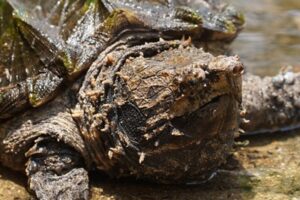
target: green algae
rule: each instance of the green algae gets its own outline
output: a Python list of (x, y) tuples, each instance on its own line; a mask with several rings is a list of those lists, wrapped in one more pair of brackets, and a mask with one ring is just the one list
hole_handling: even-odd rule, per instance
[(195, 24), (197, 24), (198, 25), (203, 23), (203, 18), (198, 13), (191, 9), (187, 7), (178, 7), (177, 9), (176, 7), (176, 11), (175, 14), (176, 18), (181, 19), (188, 22)]

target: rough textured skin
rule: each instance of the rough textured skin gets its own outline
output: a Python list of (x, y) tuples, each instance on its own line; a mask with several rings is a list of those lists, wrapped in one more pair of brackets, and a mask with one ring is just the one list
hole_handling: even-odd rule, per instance
[[(0, 68), (0, 160), (3, 165), (26, 173), (30, 190), (38, 199), (89, 199), (87, 170), (100, 170), (115, 178), (130, 176), (162, 183), (200, 183), (212, 177), (216, 168), (222, 164), (231, 150), (235, 134), (239, 131), (239, 127), (249, 132), (275, 129), (280, 127), (295, 126), (299, 120), (299, 75), (290, 73), (271, 78), (262, 79), (252, 76), (246, 76), (242, 97), (242, 79), (243, 65), (237, 56), (214, 56), (200, 48), (213, 49), (214, 44), (230, 42), (236, 36), (243, 23), (242, 16), (232, 8), (218, 1), (158, 1), (154, 0), (130, 1), (83, 1), (79, 0), (67, 1), (38, 1), (0, 0), (0, 31), (1, 35)], [(32, 55), (32, 61), (25, 69), (23, 62)], [(16, 50), (16, 44), (25, 49), (23, 54)], [(36, 107), (19, 112), (30, 105)], [(86, 71), (86, 75), (77, 78)], [(250, 119), (250, 126), (245, 123)], [(18, 111), (18, 116), (12, 116)], [(12, 23), (7, 25), (6, 20)]]
[(88, 176), (87, 171), (82, 168), (76, 168), (71, 170), (67, 173), (61, 176), (47, 172), (37, 172), (36, 174), (29, 176), (29, 186), (32, 191), (34, 191), (37, 198), (42, 200), (55, 199), (61, 199), (80, 200), (89, 198), (89, 191)]
[[(159, 182), (168, 182), (173, 183), (205, 180), (210, 176), (213, 169), (223, 162), (232, 143), (233, 134), (237, 126), (238, 102), (241, 98), (241, 73), (243, 67), (236, 57), (215, 57), (194, 47), (183, 47), (180, 41), (168, 42), (163, 41), (158, 43), (152, 43), (137, 47), (120, 49), (120, 52), (114, 52), (110, 54), (100, 63), (95, 63), (85, 80), (83, 86), (80, 90), (79, 103), (75, 109), (83, 110), (83, 114), (76, 117), (88, 150), (98, 169), (103, 170), (113, 176), (123, 176), (134, 175), (141, 178), (154, 179)], [(184, 170), (186, 173), (177, 173)]]
[(16, 170), (25, 172), (28, 177), (28, 187), (38, 199), (88, 199), (89, 195), (89, 183), (87, 169), (91, 162), (83, 140), (70, 112), (74, 98), (74, 93), (78, 92), (78, 85), (74, 83), (74, 86), (67, 91), (61, 96), (50, 102), (47, 106), (25, 112), (17, 118), (12, 119), (0, 124), (0, 133), (1, 138), (0, 155), (1, 164)]
[(23, 170), (27, 159), (24, 155), (33, 145), (43, 138), (47, 139), (49, 137), (62, 142), (72, 147), (87, 158), (88, 158), (83, 141), (80, 135), (80, 133), (69, 111), (71, 105), (70, 100), (70, 95), (66, 95), (56, 99), (45, 107), (28, 111), (19, 116), (0, 124), (0, 138), (1, 136), (0, 155), (2, 164), (17, 170)]
[(27, 163), (26, 169), (26, 173), (28, 177), (28, 183), (30, 190), (34, 191), (38, 199), (87, 199), (89, 192), (88, 175), (80, 156), (77, 152), (70, 148), (66, 147), (64, 143), (57, 143), (57, 140), (45, 140), (45, 139), (38, 143), (26, 153), (26, 157), (30, 157)]
[(249, 74), (244, 75), (243, 80), (243, 102), (242, 118), (240, 127), (247, 133), (250, 134), (280, 131), (285, 131), (300, 127), (300, 73), (295, 74), (290, 70), (286, 70), (277, 75), (278, 76), (261, 78), (257, 76)]

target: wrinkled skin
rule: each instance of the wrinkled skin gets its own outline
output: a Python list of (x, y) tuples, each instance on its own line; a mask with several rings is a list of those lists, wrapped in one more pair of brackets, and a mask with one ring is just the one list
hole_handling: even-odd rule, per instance
[(240, 126), (247, 134), (256, 134), (261, 133), (292, 130), (300, 127), (300, 83), (299, 81), (300, 77), (299, 73), (293, 73), (291, 69), (286, 69), (276, 76), (261, 78), (257, 76), (249, 74), (246, 74), (243, 79), (243, 91), (242, 118)]
[[(241, 73), (243, 66), (236, 57), (214, 57), (198, 49), (191, 47), (184, 47), (176, 43), (170, 45), (175, 47), (171, 50), (167, 42), (159, 42), (130, 49), (110, 54), (110, 60), (102, 63), (103, 67), (94, 69), (86, 81), (95, 83), (95, 85), (84, 84), (80, 90), (79, 103), (76, 108), (83, 111), (82, 116), (78, 116), (77, 120), (83, 133), (83, 137), (91, 154), (99, 169), (106, 171), (114, 176), (125, 176), (129, 174), (156, 180), (160, 182), (184, 182), (193, 181), (200, 173), (205, 180), (209, 174), (206, 169), (211, 170), (221, 163), (231, 144), (233, 133), (237, 125), (238, 102), (241, 98)], [(166, 49), (162, 53), (151, 55), (155, 49), (161, 50)], [(142, 50), (144, 56), (134, 55)], [(181, 175), (177, 171), (187, 171)], [(213, 117), (206, 116), (213, 112)], [(219, 136), (219, 131), (226, 134)], [(99, 105), (96, 109), (93, 105)], [(208, 157), (207, 161), (202, 157)], [(206, 144), (206, 140), (211, 141)]]
[[(101, 170), (114, 178), (131, 176), (161, 183), (201, 183), (210, 179), (218, 167), (225, 162), (237, 133), (244, 132), (251, 133), (270, 132), (299, 126), (300, 117), (299, 108), (299, 93), (300, 75), (292, 72), (284, 72), (275, 77), (262, 78), (247, 74), (242, 78), (244, 67), (238, 57), (216, 56), (203, 51), (201, 47), (210, 50), (209, 46), (213, 43), (224, 43), (231, 40), (235, 37), (242, 22), (237, 13), (216, 1), (191, 1), (188, 8), (183, 1), (114, 1), (73, 1), (73, 6), (68, 7), (74, 18), (70, 21), (65, 21), (65, 26), (60, 26), (56, 18), (49, 13), (44, 13), (48, 18), (35, 12), (28, 16), (20, 14), (19, 6), (28, 11), (35, 8), (37, 2), (28, 4), (13, 0), (8, 0), (16, 12), (17, 30), (14, 26), (9, 30), (21, 32), (22, 40), (17, 34), (14, 41), (23, 41), (31, 44), (31, 48), (24, 50), (24, 54), (12, 51), (18, 58), (33, 57), (31, 63), (40, 62), (42, 71), (31, 71), (38, 90), (32, 89), (32, 76), (24, 76), (13, 81), (2, 81), (1, 89), (0, 160), (2, 164), (13, 169), (25, 172), (28, 177), (28, 189), (39, 199), (89, 199), (89, 185), (88, 170)], [(82, 23), (76, 28), (73, 22), (82, 17), (78, 7), (85, 11)], [(5, 69), (6, 64), (15, 69), (11, 61), (12, 56), (7, 54), (8, 61), (0, 64), (1, 69)], [(15, 112), (24, 109), (29, 103), (33, 108), (20, 112), (17, 117), (12, 117)], [(37, 91), (38, 96), (44, 94), (40, 101), (30, 94)], [(17, 110), (6, 106), (9, 102), (19, 106)], [(61, 84), (70, 86), (65, 90), (57, 91)], [(174, 11), (173, 15), (162, 17), (165, 11)], [(52, 6), (53, 2), (49, 1), (42, 10)], [(175, 40), (189, 34), (189, 39)], [(3, 30), (9, 29), (1, 28), (1, 38), (4, 42)], [(44, 23), (37, 23), (32, 16), (41, 20)], [(51, 24), (55, 26), (52, 31), (47, 30)], [(7, 51), (0, 51), (1, 57)], [(78, 76), (86, 70), (85, 76)], [(213, 15), (209, 15), (207, 10), (211, 10)], [(76, 40), (83, 37), (87, 40)], [(38, 40), (33, 42), (34, 36)], [(19, 42), (22, 47), (27, 46)]]

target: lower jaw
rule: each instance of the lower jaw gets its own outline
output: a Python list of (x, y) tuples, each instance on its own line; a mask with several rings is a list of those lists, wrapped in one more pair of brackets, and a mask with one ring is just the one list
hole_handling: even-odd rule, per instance
[(149, 156), (146, 155), (143, 162), (134, 169), (134, 170), (129, 173), (143, 180), (165, 184), (199, 184), (204, 183), (212, 178), (212, 175), (215, 173), (219, 166), (223, 164), (228, 156), (232, 149), (234, 135), (233, 132), (228, 132), (222, 136), (217, 136), (213, 138), (208, 138), (204, 139), (199, 142), (192, 143), (183, 148), (171, 151), (165, 151), (158, 154)]
[[(237, 104), (231, 96), (227, 95), (222, 96), (218, 97), (212, 102), (192, 113), (192, 115), (186, 121), (193, 121), (193, 126), (184, 127), (177, 127), (183, 132), (187, 133), (188, 139), (183, 136), (173, 136), (177, 140), (170, 139), (169, 143), (163, 145), (158, 147), (154, 147), (145, 151), (145, 157), (141, 163), (127, 163), (131, 166), (122, 166), (128, 169), (128, 175), (124, 174), (120, 176), (127, 176), (130, 174), (139, 178), (166, 184), (179, 184), (195, 182), (200, 183), (208, 180), (221, 164), (223, 164), (231, 150), (234, 139), (234, 131), (237, 127)], [(217, 110), (217, 115), (212, 115), (211, 110)], [(168, 145), (177, 147), (168, 149)], [(180, 139), (182, 137), (182, 142)]]
[(203, 106), (197, 110), (183, 117), (178, 117), (172, 120), (172, 125), (185, 135), (194, 138), (194, 140), (200, 140), (204, 138), (211, 137), (215, 135), (221, 134), (220, 132), (224, 131), (237, 129), (238, 123), (237, 125), (238, 109), (238, 104), (234, 98), (230, 95), (224, 94), (226, 95), (221, 95), (214, 98), (208, 103)]

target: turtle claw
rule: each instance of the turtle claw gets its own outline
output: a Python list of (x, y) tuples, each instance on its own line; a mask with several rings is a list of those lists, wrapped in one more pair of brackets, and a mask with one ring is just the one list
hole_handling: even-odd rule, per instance
[(28, 177), (28, 187), (33, 192), (35, 197), (40, 200), (89, 200), (89, 180), (87, 171), (81, 167), (81, 161), (77, 152), (70, 148), (64, 147), (62, 143), (57, 143), (53, 141), (44, 139), (46, 138), (40, 138), (35, 141), (37, 142), (26, 154), (29, 158), (26, 168), (26, 173)]

